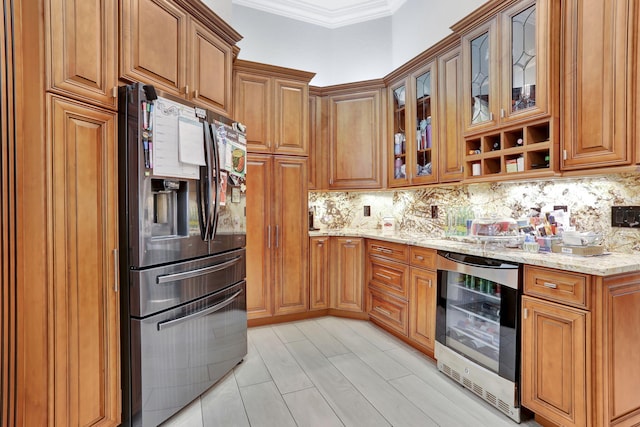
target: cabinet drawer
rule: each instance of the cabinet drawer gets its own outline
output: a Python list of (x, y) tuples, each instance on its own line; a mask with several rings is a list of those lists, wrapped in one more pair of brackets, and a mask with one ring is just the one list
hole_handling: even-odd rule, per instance
[(406, 263), (409, 263), (409, 246), (403, 244), (373, 240), (367, 240), (367, 253), (372, 256), (382, 257)]
[(436, 269), (436, 264), (437, 250), (431, 249), (415, 246), (410, 246), (410, 264), (414, 266), (431, 269)]
[(392, 329), (406, 336), (408, 335), (408, 305), (407, 303), (392, 296), (378, 291), (374, 289), (369, 289), (367, 301), (368, 312), (370, 317), (382, 323)]
[(524, 270), (524, 293), (528, 295), (537, 296), (542, 298), (577, 307), (589, 309), (588, 289), (590, 285), (591, 277), (588, 275), (540, 267), (536, 267), (525, 265)]
[(379, 288), (383, 291), (387, 292), (404, 299), (408, 299), (409, 290), (408, 288), (409, 266), (404, 264), (374, 257), (370, 257), (369, 272), (368, 283), (372, 286)]

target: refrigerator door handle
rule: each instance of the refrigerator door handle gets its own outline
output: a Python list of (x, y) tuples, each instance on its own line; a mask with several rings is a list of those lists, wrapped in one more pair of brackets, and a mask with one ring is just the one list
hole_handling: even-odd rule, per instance
[(200, 226), (201, 230), (201, 236), (203, 240), (208, 240), (208, 236), (210, 232), (211, 211), (210, 206), (211, 196), (211, 178), (212, 174), (211, 169), (211, 158), (210, 139), (208, 136), (207, 128), (206, 125), (204, 129), (205, 137), (205, 145), (206, 167), (203, 174), (203, 168), (201, 168), (201, 174), (199, 184), (199, 204), (201, 222)]
[(185, 316), (170, 320), (158, 323), (157, 326), (158, 331), (177, 325), (186, 321), (192, 320), (212, 313), (220, 310), (233, 302), (243, 291), (243, 289), (241, 289), (235, 293), (231, 296), (225, 300), (213, 306)]
[(165, 275), (158, 276), (156, 280), (156, 284), (161, 284), (178, 281), (201, 276), (223, 270), (238, 263), (241, 259), (241, 257), (235, 257), (235, 258), (216, 265), (188, 271), (184, 272)]
[(216, 137), (215, 136), (215, 126), (211, 123), (209, 126), (211, 131), (215, 168), (215, 172), (213, 181), (215, 186), (215, 201), (213, 205), (213, 210), (211, 214), (211, 226), (209, 239), (213, 240), (217, 231), (219, 208), (221, 180), (220, 173), (220, 160), (219, 149)]

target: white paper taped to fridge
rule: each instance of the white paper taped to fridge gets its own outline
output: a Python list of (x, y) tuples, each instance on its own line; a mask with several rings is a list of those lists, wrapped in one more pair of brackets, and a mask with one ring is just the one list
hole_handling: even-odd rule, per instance
[[(152, 140), (153, 148), (153, 166), (154, 174), (162, 176), (192, 179), (199, 179), (199, 165), (181, 162), (179, 153), (180, 149), (179, 144), (180, 138), (179, 119), (183, 118), (195, 121), (197, 120), (193, 108), (161, 97), (154, 101), (154, 127)], [(200, 127), (200, 132), (202, 135), (202, 127)], [(203, 144), (202, 139), (200, 144)]]

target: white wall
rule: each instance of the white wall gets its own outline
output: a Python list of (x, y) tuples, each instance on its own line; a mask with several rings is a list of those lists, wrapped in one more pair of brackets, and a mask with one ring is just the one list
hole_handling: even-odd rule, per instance
[(450, 27), (455, 23), (483, 4), (486, 0), (457, 0), (453, 1), (431, 0), (408, 0), (395, 12), (392, 18), (392, 59), (393, 69), (397, 68), (439, 41), (451, 33)]
[(323, 27), (233, 4), (231, 0), (201, 0), (244, 37), (239, 43), (240, 51), (239, 58), (247, 60), (282, 66), (317, 73), (311, 84), (320, 87), (383, 77), (451, 33), (450, 26), (482, 4), (486, 0), (460, 0), (446, 2), (441, 0), (407, 0), (393, 16), (333, 29)]
[(244, 37), (238, 44), (240, 48), (239, 58), (247, 60), (314, 72), (316, 76), (310, 83), (317, 86), (326, 86), (334, 84), (364, 80), (381, 77), (391, 70), (391, 18), (384, 18), (335, 29), (330, 29), (242, 6), (233, 5), (232, 20), (229, 24)]
[(230, 24), (232, 19), (232, 0), (200, 0), (211, 9), (221, 18), (225, 21)]

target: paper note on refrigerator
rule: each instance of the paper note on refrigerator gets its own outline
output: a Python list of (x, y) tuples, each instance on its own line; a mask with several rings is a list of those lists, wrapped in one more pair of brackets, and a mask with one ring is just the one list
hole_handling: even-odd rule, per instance
[(206, 166), (204, 147), (203, 123), (183, 117), (179, 117), (179, 162), (195, 165)]
[(180, 161), (180, 129), (179, 122), (181, 117), (193, 120), (197, 120), (193, 108), (159, 96), (154, 102), (154, 116), (153, 120), (154, 124), (152, 140), (153, 144), (153, 169), (155, 175), (170, 177), (193, 179), (199, 179), (199, 165), (195, 164), (185, 163)]

